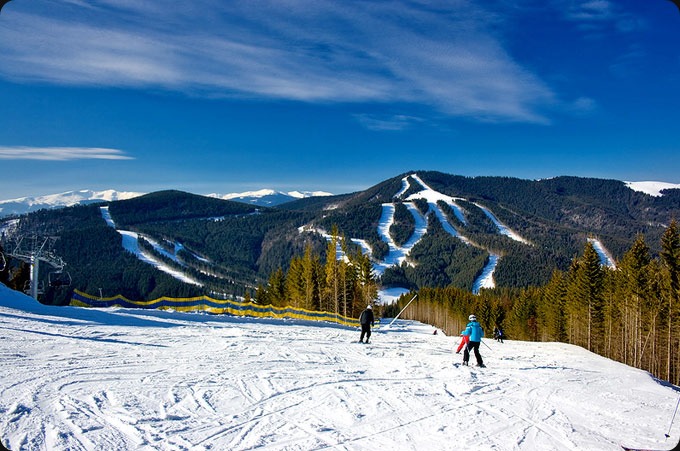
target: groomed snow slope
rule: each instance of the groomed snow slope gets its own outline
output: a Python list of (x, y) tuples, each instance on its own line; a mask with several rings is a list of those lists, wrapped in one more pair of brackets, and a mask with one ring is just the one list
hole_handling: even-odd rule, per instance
[[(377, 329), (370, 345), (357, 344), (358, 330), (290, 321), (261, 320), (157, 311), (125, 310), (89, 310), (70, 307), (47, 307), (0, 285), (0, 441), (11, 450), (357, 450), (618, 450), (620, 443), (661, 447), (678, 397), (676, 389), (656, 383), (648, 374), (565, 344), (486, 341), (491, 348), (481, 347), (488, 369), (453, 367), (461, 358), (451, 352), (459, 339), (433, 334), (432, 327), (399, 320), (391, 330)], [(680, 424), (675, 425), (670, 435), (680, 436)]]

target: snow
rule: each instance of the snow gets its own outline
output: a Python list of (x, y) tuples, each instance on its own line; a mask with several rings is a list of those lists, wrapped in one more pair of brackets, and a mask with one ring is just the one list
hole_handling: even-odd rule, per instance
[(489, 255), (489, 260), (483, 269), (481, 274), (475, 281), (473, 285), (472, 292), (474, 294), (478, 294), (482, 288), (495, 288), (495, 282), (493, 276), (495, 269), (500, 259), (500, 256), (493, 253)]
[(296, 199), (321, 196), (331, 196), (334, 194), (323, 191), (298, 191), (298, 190), (286, 192), (265, 188), (259, 190), (236, 193), (222, 194), (213, 193), (208, 195), (210, 197), (214, 197), (226, 200), (249, 198), (261, 198), (269, 196), (284, 196)]
[(106, 201), (126, 200), (143, 195), (145, 193), (133, 192), (123, 192), (110, 189), (102, 191), (96, 191), (84, 189), (83, 190), (71, 191), (55, 194), (32, 197), (25, 197), (2, 201), (0, 203), (23, 203), (29, 206), (36, 206), (34, 205), (55, 207), (60, 206), (72, 206), (85, 201), (93, 201), (97, 200)]
[(400, 287), (388, 287), (390, 288), (385, 288), (379, 291), (378, 296), (378, 303), (387, 305), (396, 302), (401, 295), (411, 292), (408, 289)]
[(400, 198), (407, 192), (410, 187), (410, 184), (408, 176), (402, 178), (402, 186), (400, 190), (393, 196), (396, 198)]
[(427, 218), (421, 214), (415, 205), (411, 202), (405, 202), (404, 205), (414, 218), (415, 226), (414, 232), (404, 244), (399, 246), (395, 243), (389, 231), (390, 227), (394, 223), (395, 205), (391, 203), (382, 204), (382, 212), (378, 227), (378, 233), (380, 237), (388, 246), (389, 250), (387, 256), (381, 261), (374, 262), (374, 270), (376, 274), (382, 275), (387, 268), (393, 266), (399, 266), (405, 261), (411, 250), (427, 232)]
[(286, 193), (290, 196), (299, 199), (311, 197), (322, 197), (333, 196), (333, 194), (329, 192), (321, 191), (300, 191), (294, 190), (296, 191), (291, 191)]
[[(404, 245), (398, 246), (394, 241), (389, 231), (394, 221), (395, 203), (383, 203), (381, 216), (378, 223), (377, 232), (380, 237), (388, 246), (388, 253), (384, 260), (379, 261), (374, 258), (373, 267), (375, 274), (381, 276), (387, 268), (400, 265), (407, 260), (411, 250), (427, 232), (427, 217), (422, 215), (414, 204), (415, 200), (423, 199), (428, 203), (429, 212), (433, 212), (445, 231), (467, 245), (474, 245), (469, 239), (461, 234), (449, 221), (447, 216), (437, 202), (442, 201), (451, 207), (456, 217), (464, 227), (468, 224), (464, 211), (456, 202), (459, 198), (449, 196), (432, 189), (415, 173), (402, 178), (402, 188), (393, 196), (399, 200), (412, 186), (410, 180), (411, 178), (423, 188), (416, 193), (409, 195), (404, 203), (415, 219), (415, 232)], [(472, 291), (477, 294), (481, 288), (495, 288), (493, 274), (500, 260), (500, 255), (489, 252), (489, 259), (481, 274), (473, 283)], [(494, 214), (487, 208), (477, 203), (473, 204), (479, 208), (493, 221), (499, 233), (524, 244), (529, 244), (529, 242), (500, 222)], [(370, 247), (364, 240), (350, 239), (360, 245), (364, 253), (372, 255)], [(313, 229), (330, 241), (331, 237), (326, 231)], [(300, 227), (300, 231), (313, 230), (308, 227)]]
[(521, 243), (528, 244), (528, 241), (499, 221), (495, 215), (487, 208), (478, 203), (474, 203), (477, 207), (481, 209), (489, 219), (493, 222), (497, 229), (499, 233)]
[(680, 189), (680, 184), (676, 184), (664, 182), (652, 181), (641, 181), (637, 182), (625, 182), (627, 186), (631, 189), (648, 194), (655, 197), (662, 196), (661, 191), (667, 189)]
[(65, 207), (79, 204), (103, 201), (113, 201), (131, 199), (142, 195), (145, 193), (120, 191), (112, 190), (96, 191), (84, 189), (76, 191), (69, 191), (57, 194), (53, 194), (33, 197), (24, 197), (13, 199), (0, 201), (0, 211), (1, 215), (22, 214), (42, 209)]
[[(166, 264), (152, 254), (139, 247), (139, 239), (140, 235), (136, 232), (117, 229), (116, 225), (110, 213), (108, 206), (102, 206), (100, 209), (101, 214), (107, 225), (115, 229), (122, 236), (122, 245), (124, 249), (133, 254), (141, 261), (153, 266), (159, 270), (183, 282), (195, 285), (202, 286), (201, 283), (183, 272)], [(180, 263), (176, 256), (168, 252), (156, 241), (145, 235), (141, 236), (150, 243), (156, 251), (176, 262)], [(180, 243), (175, 243), (175, 249), (177, 253), (182, 247)]]
[(462, 357), (453, 353), (459, 337), (446, 337), (428, 325), (399, 320), (389, 329), (375, 329), (370, 346), (357, 343), (359, 333), (357, 329), (309, 322), (253, 319), (201, 314), (121, 309), (89, 309), (43, 306), (26, 296), (0, 285), (0, 441), (11, 450), (312, 450), (323, 449), (350, 450), (620, 450), (620, 444), (670, 449), (663, 433), (680, 438), (680, 421), (669, 427), (678, 398), (678, 388), (659, 383), (648, 374), (566, 344), (486, 340), (481, 350), (488, 368), (453, 367)]
[(588, 241), (592, 243), (594, 248), (600, 259), (602, 265), (606, 266), (613, 269), (616, 269), (616, 265), (613, 258), (609, 252), (599, 240), (595, 238), (588, 238)]
[(443, 214), (437, 205), (437, 201), (443, 201), (449, 205), (453, 209), (454, 213), (458, 220), (460, 220), (462, 224), (466, 225), (467, 221), (461, 208), (456, 203), (456, 198), (444, 194), (434, 190), (428, 185), (416, 174), (412, 174), (411, 177), (419, 183), (423, 188), (423, 190), (409, 196), (407, 200), (425, 199), (433, 210), (438, 211), (443, 215)]

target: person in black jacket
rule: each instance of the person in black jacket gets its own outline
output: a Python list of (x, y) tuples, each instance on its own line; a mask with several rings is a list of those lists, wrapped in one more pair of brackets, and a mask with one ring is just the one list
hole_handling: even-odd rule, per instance
[(364, 336), (366, 336), (366, 343), (368, 343), (371, 335), (371, 326), (374, 325), (374, 316), (371, 305), (368, 305), (366, 309), (362, 312), (360, 316), (359, 321), (361, 325), (361, 331), (360, 342), (363, 343), (364, 341)]

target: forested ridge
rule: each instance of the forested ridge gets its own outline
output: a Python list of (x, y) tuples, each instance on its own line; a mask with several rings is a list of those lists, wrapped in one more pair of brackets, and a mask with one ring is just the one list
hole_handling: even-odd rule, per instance
[[(458, 335), (467, 322), (468, 315), (474, 313), (491, 339), (493, 330), (500, 327), (508, 338), (535, 341), (557, 341), (575, 344), (596, 353), (647, 371), (676, 385), (680, 384), (680, 232), (677, 221), (673, 221), (666, 229), (660, 240), (661, 252), (654, 257), (643, 235), (639, 235), (614, 269), (603, 266), (592, 244), (588, 242), (579, 256), (573, 259), (568, 270), (554, 272), (549, 282), (543, 285), (523, 288), (500, 288), (482, 291), (477, 297), (468, 291), (451, 286), (444, 288), (421, 288), (417, 293), (418, 299), (402, 313), (402, 317), (418, 320), (440, 327), (449, 335)], [(412, 298), (413, 294), (404, 296), (385, 313), (389, 316), (396, 314)]]
[[(395, 196), (412, 173), (406, 173), (359, 192), (299, 200), (272, 209), (175, 191), (164, 191), (129, 200), (106, 203), (117, 228), (140, 234), (139, 245), (169, 266), (180, 268), (203, 286), (185, 284), (138, 260), (121, 246), (121, 236), (104, 222), (98, 205), (42, 211), (2, 221), (15, 225), (3, 228), (2, 244), (9, 255), (15, 236), (44, 235), (58, 236), (55, 251), (63, 258), (74, 280), (70, 288), (107, 296), (121, 294), (136, 300), (147, 300), (164, 295), (173, 296), (204, 294), (231, 297), (256, 297), (257, 287), (267, 283), (276, 271), (288, 272), (296, 258), (302, 258), (308, 248), (324, 265), (327, 260), (327, 239), (317, 232), (334, 230), (345, 239), (349, 254), (359, 249), (350, 239), (364, 240), (371, 249), (370, 260), (380, 261), (390, 250), (377, 231), (384, 203), (394, 204), (395, 216), (390, 232), (395, 242), (402, 245), (414, 232), (414, 219), (404, 200), (421, 188), (414, 182), (397, 200)], [(547, 284), (556, 270), (566, 272), (591, 235), (599, 239), (617, 260), (621, 259), (639, 234), (645, 235), (653, 258), (660, 254), (660, 238), (673, 217), (680, 216), (680, 190), (669, 190), (659, 198), (632, 191), (619, 181), (568, 177), (534, 181), (503, 177), (464, 177), (429, 171), (417, 174), (435, 190), (456, 198), (466, 217), (464, 226), (448, 204), (437, 202), (451, 224), (462, 229), (472, 247), (446, 233), (423, 199), (413, 201), (419, 213), (428, 217), (428, 233), (413, 247), (404, 265), (388, 268), (376, 282), (385, 286), (396, 285), (413, 289), (429, 287), (456, 287), (468, 291), (493, 252), (501, 257), (493, 277), (498, 288), (523, 288)], [(504, 224), (521, 234), (528, 244), (500, 235), (480, 206), (490, 209)], [(183, 247), (173, 260), (155, 252), (151, 239), (172, 252), (179, 243)], [(15, 261), (5, 272), (4, 281), (25, 279)], [(67, 293), (45, 294), (44, 302), (65, 302)]]

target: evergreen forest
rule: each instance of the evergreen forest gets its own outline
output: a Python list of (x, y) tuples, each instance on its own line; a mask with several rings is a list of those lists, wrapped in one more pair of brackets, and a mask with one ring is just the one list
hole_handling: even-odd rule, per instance
[[(476, 296), (466, 290), (451, 286), (440, 288), (422, 288), (417, 291), (417, 299), (400, 316), (424, 322), (440, 328), (449, 335), (456, 336), (466, 327), (468, 314), (475, 314), (486, 332), (487, 339), (491, 339), (496, 328), (501, 328), (507, 338), (534, 341), (557, 341), (578, 345), (598, 354), (650, 372), (657, 377), (676, 385), (680, 384), (680, 231), (675, 219), (666, 229), (660, 240), (661, 251), (655, 257), (643, 235), (639, 235), (613, 269), (603, 266), (592, 244), (588, 242), (580, 255), (574, 258), (566, 271), (556, 270), (547, 284), (520, 288), (500, 288), (484, 290)], [(383, 313), (387, 316), (396, 316), (412, 297), (414, 293), (404, 296)]]

